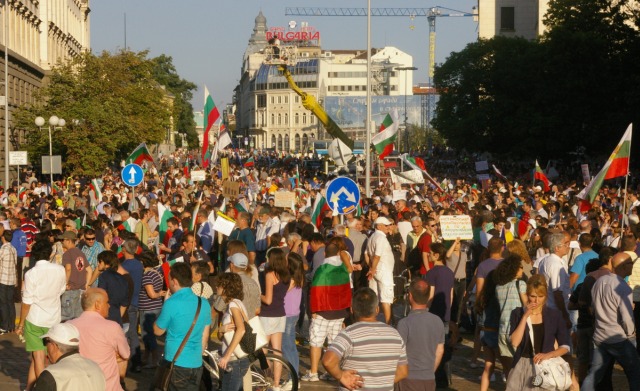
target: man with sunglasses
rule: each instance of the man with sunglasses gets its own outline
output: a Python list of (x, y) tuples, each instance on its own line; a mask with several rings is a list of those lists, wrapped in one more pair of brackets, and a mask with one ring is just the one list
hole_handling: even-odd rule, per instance
[(88, 284), (93, 287), (97, 287), (97, 280), (100, 273), (98, 269), (98, 255), (105, 250), (104, 246), (96, 239), (96, 233), (94, 229), (89, 228), (84, 231), (84, 240), (79, 247), (84, 254), (91, 267), (93, 271), (92, 275)]

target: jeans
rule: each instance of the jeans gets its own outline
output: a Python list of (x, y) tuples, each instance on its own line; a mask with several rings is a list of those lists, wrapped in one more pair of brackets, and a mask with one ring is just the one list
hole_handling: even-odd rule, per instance
[(174, 367), (169, 386), (169, 391), (199, 391), (203, 369), (202, 365), (198, 368), (183, 368), (185, 367), (174, 366)]
[(138, 306), (130, 305), (127, 311), (129, 319), (129, 327), (126, 333), (127, 340), (130, 348), (131, 354), (130, 361), (133, 368), (141, 366), (140, 343), (138, 335), (138, 314), (139, 316)]
[(61, 320), (65, 321), (77, 318), (82, 314), (81, 298), (82, 290), (79, 289), (75, 290), (68, 290), (64, 292), (61, 296)]
[(246, 356), (245, 358), (233, 361), (228, 362), (227, 371), (224, 371), (222, 375), (222, 384), (221, 391), (240, 391), (243, 387), (243, 378), (247, 372), (250, 364), (249, 360)]
[(300, 372), (299, 371), (299, 357), (297, 349), (295, 340), (296, 334), (296, 324), (298, 320), (298, 315), (286, 317), (286, 322), (285, 331), (282, 337), (282, 350), (284, 357), (293, 367), (296, 373)]
[(16, 314), (14, 302), (14, 294), (15, 286), (9, 285), (0, 284), (0, 328), (6, 331), (13, 331), (15, 327)]
[[(636, 326), (636, 333), (640, 328), (640, 302), (634, 302), (634, 311), (633, 309), (635, 328)], [(636, 348), (638, 353), (639, 355), (640, 353), (640, 344), (637, 344)]]
[(156, 350), (158, 346), (156, 337), (153, 330), (153, 325), (160, 313), (161, 309), (154, 310), (143, 310), (139, 312), (140, 316), (141, 327), (142, 333), (142, 339), (146, 352), (150, 352)]
[(595, 385), (599, 383), (604, 377), (607, 367), (615, 360), (623, 367), (629, 386), (629, 390), (640, 390), (640, 359), (637, 353), (636, 348), (631, 341), (627, 340), (617, 343), (606, 343), (594, 344), (593, 356), (590, 370), (582, 385), (582, 390), (587, 391), (595, 390)]

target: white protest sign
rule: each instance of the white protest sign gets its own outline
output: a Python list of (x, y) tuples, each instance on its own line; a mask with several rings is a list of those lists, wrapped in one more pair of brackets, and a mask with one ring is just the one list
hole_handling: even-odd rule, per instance
[(466, 215), (444, 215), (439, 217), (442, 235), (444, 240), (454, 240), (457, 238), (464, 240), (469, 240), (473, 239), (471, 220), (470, 216)]
[(407, 191), (405, 190), (393, 190), (393, 194), (392, 198), (393, 202), (400, 200), (406, 200)]
[(191, 179), (193, 182), (200, 181), (204, 181), (206, 177), (206, 172), (203, 170), (194, 170), (196, 171), (191, 171), (190, 176), (191, 174)]
[(235, 221), (231, 219), (227, 216), (219, 212), (218, 212), (214, 223), (212, 228), (216, 231), (225, 235), (229, 236), (233, 230), (235, 226)]

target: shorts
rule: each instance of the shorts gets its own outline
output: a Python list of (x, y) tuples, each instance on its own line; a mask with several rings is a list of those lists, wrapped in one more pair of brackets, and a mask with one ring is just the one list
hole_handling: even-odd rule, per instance
[(344, 319), (328, 320), (319, 315), (316, 314), (311, 320), (309, 328), (309, 342), (311, 347), (323, 347), (325, 339), (328, 339), (329, 345), (341, 330)]
[(395, 384), (394, 391), (436, 391), (436, 383), (435, 378), (427, 380), (417, 379), (410, 379), (406, 378)]
[(266, 317), (260, 316), (260, 320), (265, 333), (267, 336), (278, 333), (284, 333), (286, 325), (286, 316), (278, 317)]
[(500, 353), (500, 356), (512, 358), (514, 353), (514, 349), (511, 343), (509, 334), (499, 334), (498, 339), (498, 345)]
[(494, 331), (482, 331), (481, 341), (483, 345), (488, 347), (489, 348), (493, 349), (497, 349), (499, 345), (499, 343), (498, 332)]
[(42, 327), (34, 325), (27, 320), (26, 319), (23, 331), (23, 335), (25, 339), (26, 347), (26, 352), (41, 351), (46, 350), (46, 346), (45, 346), (41, 337), (47, 333), (49, 329), (48, 327)]
[(378, 295), (379, 303), (385, 303), (392, 304), (394, 300), (394, 287), (393, 283), (388, 284), (384, 284), (376, 279), (370, 279), (369, 282), (369, 287)]

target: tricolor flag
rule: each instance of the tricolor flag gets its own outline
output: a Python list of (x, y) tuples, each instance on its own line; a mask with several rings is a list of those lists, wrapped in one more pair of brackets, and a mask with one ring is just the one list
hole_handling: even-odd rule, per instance
[(384, 159), (388, 155), (394, 150), (394, 143), (396, 139), (398, 131), (398, 117), (397, 110), (393, 110), (393, 117), (389, 114), (386, 115), (380, 127), (380, 131), (371, 140), (371, 141), (375, 148), (380, 160)]
[(160, 202), (158, 202), (158, 214), (160, 222), (158, 228), (160, 236), (160, 242), (164, 244), (165, 235), (166, 237), (168, 227), (167, 222), (169, 218), (174, 217), (172, 213)]
[(592, 180), (577, 196), (579, 199), (584, 200), (580, 207), (581, 211), (588, 210), (595, 199), (604, 181), (605, 180), (625, 176), (629, 173), (629, 162), (632, 133), (632, 124), (630, 124), (619, 143), (608, 160), (600, 171)]
[(331, 210), (330, 206), (329, 206), (325, 197), (321, 193), (317, 193), (314, 204), (312, 210), (311, 222), (318, 228), (321, 226), (322, 219), (325, 211)]
[(544, 191), (546, 192), (550, 190), (550, 182), (545, 174), (539, 165), (537, 160), (536, 159), (535, 166), (534, 177), (534, 181), (539, 180), (543, 182), (544, 187)]
[(249, 157), (244, 164), (244, 167), (253, 167), (254, 165), (254, 159), (253, 157)]
[(509, 182), (506, 176), (504, 176), (501, 172), (496, 166), (492, 164), (492, 166), (495, 172), (498, 177), (499, 178), (503, 180), (507, 183)]
[(211, 128), (215, 122), (219, 119), (220, 115), (218, 110), (205, 84), (204, 89), (204, 97), (205, 101), (204, 108), (204, 129), (203, 140), (202, 155), (203, 167), (206, 168), (209, 163), (208, 159), (205, 159), (205, 156), (209, 148), (209, 136)]
[[(97, 200), (97, 204), (98, 203), (102, 202), (102, 195), (101, 191), (100, 186), (97, 179), (92, 179), (90, 187), (91, 188), (94, 190), (95, 198)], [(55, 188), (56, 187), (54, 183), (54, 190)]]
[(200, 194), (199, 198), (195, 207), (192, 213), (192, 219), (190, 225), (190, 232), (194, 232), (195, 230), (196, 223), (197, 219), (197, 215), (199, 211), (201, 204), (202, 198), (204, 191), (201, 191)]
[(329, 311), (345, 309), (351, 307), (351, 298), (350, 277), (347, 268), (342, 262), (340, 256), (333, 256), (325, 259), (324, 263), (318, 267), (314, 274), (310, 290), (310, 305), (312, 313), (319, 311)]
[(232, 144), (232, 140), (228, 130), (223, 126), (225, 125), (221, 125), (220, 131), (217, 143), (217, 150), (220, 151), (224, 150), (226, 147)]
[(143, 142), (132, 152), (126, 160), (126, 164), (131, 164), (131, 163), (139, 165), (146, 161), (155, 162), (149, 151), (145, 143)]
[(403, 160), (403, 162), (413, 169), (421, 171), (429, 180), (439, 191), (444, 192), (440, 184), (437, 183), (426, 170), (426, 166), (424, 162), (421, 158), (415, 157), (411, 157), (406, 153), (399, 156)]

